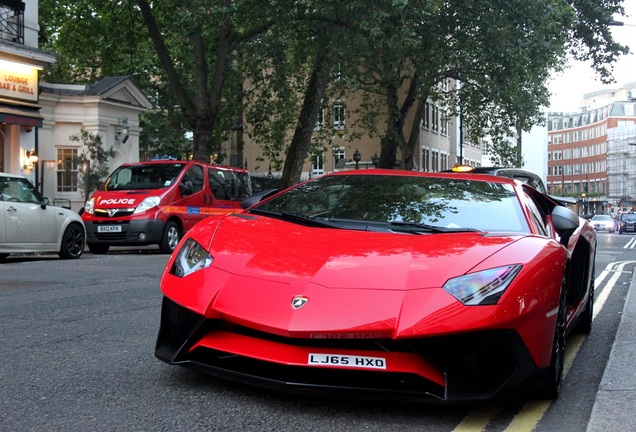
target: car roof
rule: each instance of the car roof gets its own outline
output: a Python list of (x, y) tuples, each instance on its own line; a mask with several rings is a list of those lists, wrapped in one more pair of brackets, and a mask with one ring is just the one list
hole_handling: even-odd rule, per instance
[(327, 174), (324, 176), (357, 175), (375, 175), (398, 176), (424, 177), (433, 178), (450, 178), (448, 179), (459, 178), (469, 180), (513, 184), (517, 184), (514, 178), (484, 174), (476, 174), (471, 172), (463, 173), (457, 173), (448, 171), (438, 172), (423, 172), (408, 170), (384, 169), (361, 169), (359, 170), (354, 170), (338, 171)]

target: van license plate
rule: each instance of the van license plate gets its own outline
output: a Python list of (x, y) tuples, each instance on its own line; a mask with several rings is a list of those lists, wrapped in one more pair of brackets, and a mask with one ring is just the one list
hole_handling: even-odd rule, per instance
[(97, 232), (101, 233), (116, 232), (122, 232), (122, 227), (119, 225), (101, 225), (97, 227)]

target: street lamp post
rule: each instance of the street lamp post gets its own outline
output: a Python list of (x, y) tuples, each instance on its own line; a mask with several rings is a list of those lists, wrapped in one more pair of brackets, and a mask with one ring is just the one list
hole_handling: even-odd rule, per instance
[(355, 168), (357, 171), (359, 167), (359, 163), (361, 159), (361, 155), (358, 149), (357, 148), (353, 155), (353, 158), (355, 162)]
[(375, 168), (377, 168), (379, 163), (379, 158), (377, 154), (378, 153), (375, 153), (372, 158), (372, 162)]

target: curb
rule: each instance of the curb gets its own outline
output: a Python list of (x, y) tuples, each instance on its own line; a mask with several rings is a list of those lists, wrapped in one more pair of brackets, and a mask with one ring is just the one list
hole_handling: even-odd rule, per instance
[(587, 432), (606, 432), (610, 430), (629, 430), (633, 427), (636, 403), (636, 373), (634, 373), (634, 365), (636, 358), (636, 295), (635, 291), (636, 281), (632, 272), (632, 278), (625, 302), (622, 316), (604, 373), (600, 384), (587, 428)]

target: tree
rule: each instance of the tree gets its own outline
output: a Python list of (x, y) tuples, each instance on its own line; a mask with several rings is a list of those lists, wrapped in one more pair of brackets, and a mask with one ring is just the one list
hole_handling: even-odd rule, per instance
[[(162, 138), (161, 123), (171, 125), (183, 135), (191, 130), (193, 158), (207, 162), (233, 130), (242, 130), (263, 145), (263, 154), (276, 164), (284, 159), (285, 185), (298, 181), (304, 161), (312, 150), (313, 127), (321, 98), (346, 90), (364, 93), (358, 131), (381, 135), (380, 166), (393, 168), (399, 151), (405, 168), (411, 168), (424, 104), (429, 97), (447, 106), (449, 116), (463, 112), (463, 120), (474, 136), (505, 136), (512, 130), (526, 130), (542, 120), (540, 108), (549, 102), (545, 84), (551, 71), (559, 68), (567, 54), (590, 60), (603, 79), (610, 79), (611, 63), (628, 50), (613, 41), (608, 25), (614, 14), (621, 12), (621, 0), (542, 0), (379, 0), (372, 2), (357, 0), (271, 0), (173, 1), (151, 2), (147, 0), (85, 0), (81, 2), (42, 0), (41, 5), (50, 15), (42, 12), (44, 48), (54, 47), (60, 56), (49, 76), (88, 80), (116, 72), (131, 74), (157, 103), (157, 110), (148, 116), (148, 142), (154, 144)], [(347, 80), (334, 80), (333, 67), (336, 63), (346, 72)], [(447, 79), (459, 80), (461, 86), (447, 87)], [(352, 124), (350, 138), (357, 136)]]
[[(505, 137), (512, 130), (529, 130), (531, 126), (542, 121), (540, 108), (548, 104), (549, 94), (545, 86), (551, 71), (559, 68), (567, 53), (573, 53), (579, 58), (590, 59), (601, 76), (608, 77), (608, 64), (628, 50), (613, 41), (608, 25), (613, 15), (621, 11), (621, 0), (580, 0), (570, 4), (555, 0), (540, 2), (524, 0), (478, 0), (470, 2), (455, 0), (436, 2), (407, 0), (398, 2), (385, 2), (384, 13), (369, 33), (366, 61), (363, 65), (374, 80), (366, 80), (383, 90), (386, 107), (387, 128), (382, 138), (381, 166), (391, 168), (395, 165), (396, 153), (400, 150), (407, 169), (411, 168), (414, 145), (418, 142), (421, 106), (429, 96), (448, 107), (450, 115), (458, 115), (462, 110), (464, 122), (475, 138), (487, 135)], [(454, 89), (445, 90), (445, 81), (448, 77), (457, 80), (462, 84)], [(405, 120), (415, 107), (413, 119), (408, 136), (404, 135)]]
[(80, 189), (85, 191), (86, 197), (99, 186), (108, 175), (110, 171), (108, 165), (108, 161), (114, 157), (115, 153), (112, 147), (105, 149), (100, 135), (89, 132), (82, 128), (79, 134), (74, 134), (69, 137), (70, 141), (81, 143), (81, 153), (79, 154), (78, 161), (83, 168), (79, 175), (78, 182)]

